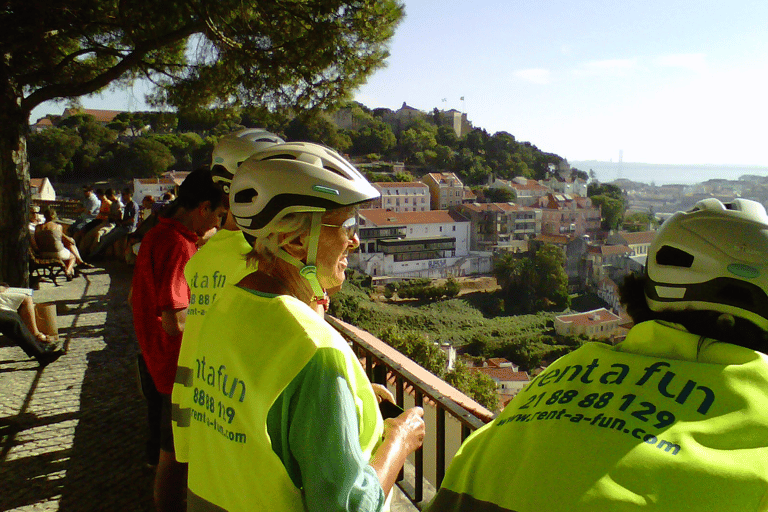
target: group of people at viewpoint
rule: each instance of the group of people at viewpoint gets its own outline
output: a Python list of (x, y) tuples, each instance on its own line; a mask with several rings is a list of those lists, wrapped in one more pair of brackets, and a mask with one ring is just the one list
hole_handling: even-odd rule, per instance
[[(190, 173), (163, 217), (144, 237), (136, 260), (131, 298), (150, 427), (148, 462), (156, 465), (155, 498), (158, 510), (187, 510), (191, 512), (263, 510), (387, 511), (392, 488), (407, 456), (421, 446), (426, 431), (421, 407), (383, 421), (378, 402), (393, 399), (387, 388), (371, 384), (347, 342), (322, 318), (332, 290), (343, 284), (348, 255), (358, 247), (356, 207), (379, 194), (350, 163), (334, 151), (317, 144), (284, 141), (263, 130), (249, 129), (224, 137), (214, 149), (211, 168)], [(727, 204), (709, 198), (665, 221), (651, 247), (644, 274), (626, 278), (621, 297), (635, 324), (621, 345), (588, 343), (545, 368), (492, 422), (472, 434), (457, 452), (428, 511), (503, 512), (626, 510), (768, 511), (768, 239), (768, 216), (762, 205), (742, 198)], [(221, 227), (198, 251), (198, 238), (213, 227)]]
[[(123, 242), (136, 230), (141, 218), (141, 209), (133, 199), (133, 192), (128, 188), (124, 189), (119, 198), (112, 189), (94, 191), (90, 186), (83, 186), (84, 197), (80, 215), (66, 230), (59, 221), (55, 208), (47, 207), (40, 216), (39, 207), (33, 206), (30, 212), (30, 245), (43, 258), (59, 259), (63, 263), (67, 280), (75, 278), (77, 267), (92, 267), (91, 263), (102, 258), (107, 250), (114, 245)], [(122, 247), (117, 251), (122, 252)]]

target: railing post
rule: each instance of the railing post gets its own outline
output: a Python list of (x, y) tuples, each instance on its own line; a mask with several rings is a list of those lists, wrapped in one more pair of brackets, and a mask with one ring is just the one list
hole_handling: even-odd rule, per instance
[[(395, 394), (397, 406), (404, 407), (404, 379), (399, 375), (397, 374), (395, 384)], [(405, 469), (401, 468), (397, 479), (398, 483), (404, 479), (404, 470)]]
[[(424, 477), (423, 464), (423, 447), (419, 447), (415, 453), (415, 480), (414, 484), (415, 490), (415, 494), (414, 499), (417, 503), (423, 501), (423, 481)], [(421, 391), (415, 389), (415, 406), (419, 407), (423, 407), (423, 395)]]
[(378, 361), (373, 368), (373, 375), (371, 381), (373, 383), (381, 384), (386, 386), (387, 378), (387, 369), (386, 365)]
[(445, 409), (439, 404), (437, 404), (436, 411), (436, 482), (435, 486), (439, 488), (442, 482), (445, 472), (445, 443), (446, 439), (445, 432)]

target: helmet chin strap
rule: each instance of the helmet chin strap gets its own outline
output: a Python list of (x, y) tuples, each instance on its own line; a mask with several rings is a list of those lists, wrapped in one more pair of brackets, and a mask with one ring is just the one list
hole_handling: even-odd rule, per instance
[(305, 263), (291, 255), (283, 249), (278, 250), (277, 256), (295, 267), (299, 268), (299, 274), (308, 281), (313, 293), (313, 300), (327, 309), (328, 300), (326, 292), (321, 285), (317, 277), (317, 268), (316, 263), (321, 227), (321, 223), (323, 212), (314, 212), (312, 215), (311, 226), (308, 241), (308, 251)]

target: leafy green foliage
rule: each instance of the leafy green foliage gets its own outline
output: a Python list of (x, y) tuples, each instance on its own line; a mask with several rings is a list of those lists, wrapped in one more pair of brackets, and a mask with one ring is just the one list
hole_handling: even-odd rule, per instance
[(516, 197), (514, 192), (507, 189), (497, 188), (483, 188), (482, 192), (485, 202), (493, 203), (497, 203), (510, 202), (514, 201)]
[(466, 364), (462, 360), (457, 360), (452, 370), (444, 375), (443, 379), (447, 382), (491, 411), (497, 411), (499, 408), (498, 396), (496, 390), (496, 384), (490, 377), (482, 373), (470, 371)]
[(447, 357), (437, 344), (431, 342), (424, 336), (412, 330), (402, 330), (396, 327), (387, 327), (379, 335), (380, 339), (388, 344), (436, 376), (442, 377), (445, 372)]
[(436, 300), (445, 297), (451, 298), (457, 296), (460, 290), (460, 286), (455, 279), (449, 278), (446, 283), (440, 286), (435, 285), (433, 281), (426, 278), (407, 281), (400, 283), (390, 283), (385, 286), (386, 293), (391, 295), (386, 298), (390, 298), (396, 293), (401, 299), (408, 299), (413, 298), (417, 299)]
[(508, 312), (515, 313), (529, 313), (542, 310), (561, 310), (569, 307), (570, 301), (567, 289), (568, 279), (564, 269), (565, 261), (565, 255), (562, 249), (550, 244), (545, 244), (532, 253), (521, 256), (513, 253), (502, 254), (494, 263), (494, 272), (505, 296), (505, 304)]
[(28, 150), (31, 167), (36, 170), (35, 175), (51, 177), (60, 175), (73, 168), (72, 160), (77, 150), (82, 145), (82, 140), (75, 129), (69, 128), (63, 128), (53, 127), (31, 135), (28, 140)]

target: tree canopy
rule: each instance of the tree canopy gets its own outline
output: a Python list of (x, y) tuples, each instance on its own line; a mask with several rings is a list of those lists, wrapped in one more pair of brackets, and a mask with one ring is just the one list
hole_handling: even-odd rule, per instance
[(536, 250), (521, 257), (512, 253), (505, 253), (496, 260), (494, 267), (494, 273), (506, 297), (505, 302), (508, 313), (521, 314), (549, 310), (562, 310), (571, 305), (567, 287), (568, 279), (565, 269), (565, 254), (559, 247), (549, 244), (545, 244)]
[(122, 87), (141, 77), (155, 86), (149, 98), (155, 105), (172, 105), (183, 111), (215, 105), (261, 104), (272, 110), (283, 107), (301, 111), (333, 104), (344, 98), (382, 64), (387, 55), (387, 44), (404, 12), (398, 0), (319, 0), (310, 3), (298, 0), (244, 3), (232, 0), (104, 1), (63, 0), (58, 2), (9, 0), (0, 11), (0, 35), (2, 90), (0, 97), (0, 216), (0, 278), (16, 285), (27, 283), (26, 232), (28, 211), (29, 177), (25, 138), (31, 110), (44, 101), (78, 97), (110, 87)]

